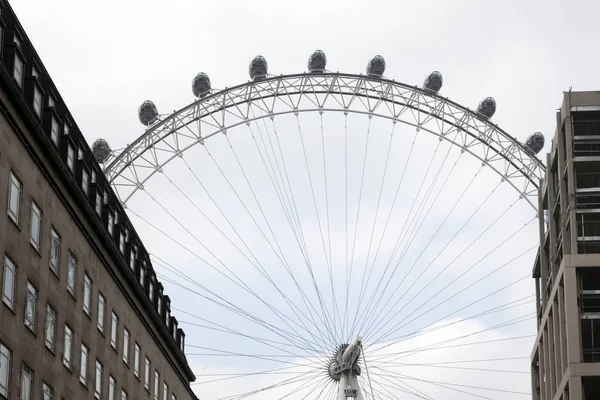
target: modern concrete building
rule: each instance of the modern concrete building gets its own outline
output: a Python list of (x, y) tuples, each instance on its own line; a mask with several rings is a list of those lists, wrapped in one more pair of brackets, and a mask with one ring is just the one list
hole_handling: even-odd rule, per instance
[(547, 157), (547, 172), (539, 190), (540, 230), (540, 247), (533, 271), (536, 284), (538, 333), (532, 355), (532, 391), (534, 400), (600, 400), (600, 91), (592, 92), (565, 92), (562, 105), (557, 114), (557, 126), (551, 150)]
[(0, 289), (0, 399), (101, 399), (139, 399), (172, 400), (197, 399), (189, 386), (194, 377), (184, 354), (184, 334), (170, 312), (170, 302), (156, 278), (147, 252), (106, 180), (89, 147), (9, 4), (4, 0), (0, 0)]

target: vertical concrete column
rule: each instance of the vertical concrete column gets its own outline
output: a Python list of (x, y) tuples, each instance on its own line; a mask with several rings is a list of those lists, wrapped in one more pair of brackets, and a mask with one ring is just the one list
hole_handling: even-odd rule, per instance
[(581, 362), (580, 320), (577, 301), (578, 295), (578, 289), (576, 269), (568, 267), (564, 271), (565, 318), (566, 326), (567, 358), (568, 364), (579, 363)]

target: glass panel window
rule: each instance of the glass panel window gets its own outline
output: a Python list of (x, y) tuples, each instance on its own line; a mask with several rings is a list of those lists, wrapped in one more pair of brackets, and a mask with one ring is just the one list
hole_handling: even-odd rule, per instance
[(37, 78), (39, 77), (39, 74), (38, 69), (34, 66), (32, 66), (32, 77)]
[(177, 398), (175, 394), (173, 392), (171, 395), (171, 400), (177, 400)]
[(65, 123), (63, 129), (63, 134), (65, 135), (69, 135), (70, 133), (70, 125), (67, 123)]
[(33, 106), (34, 111), (37, 116), (41, 119), (42, 113), (42, 95), (40, 91), (37, 87), (34, 87)]
[(135, 245), (131, 250), (130, 253), (130, 268), (135, 274), (135, 264), (137, 253)]
[(124, 254), (125, 250), (125, 234), (126, 233), (122, 232), (120, 234), (119, 248), (121, 253)]
[(83, 192), (87, 195), (89, 190), (89, 177), (88, 173), (84, 168), (82, 171), (82, 188)]
[(155, 370), (154, 375), (154, 399), (157, 400), (159, 399), (160, 389), (160, 375), (157, 370)]
[(55, 117), (52, 117), (51, 128), (51, 139), (54, 144), (54, 145), (58, 147), (59, 135), (59, 126), (58, 122)]
[(109, 212), (108, 219), (108, 224), (107, 228), (110, 235), (112, 236), (113, 234), (114, 222), (114, 218), (113, 214)]
[(87, 383), (87, 370), (88, 362), (89, 350), (82, 342), (81, 347), (80, 368), (80, 373), (79, 378), (80, 382), (84, 384), (85, 386)]
[(84, 155), (84, 151), (82, 147), (79, 147), (78, 150), (78, 160), (82, 160)]
[(57, 317), (57, 313), (55, 309), (48, 303), (46, 308), (45, 329), (45, 346), (54, 352), (55, 348), (56, 326)]
[(42, 399), (45, 400), (52, 400), (53, 398), (53, 390), (49, 385), (44, 382), (42, 384)]
[(154, 289), (154, 287), (152, 279), (149, 280), (148, 295), (151, 302), (153, 301)]
[(61, 237), (57, 232), (52, 226), (50, 237), (51, 235), (50, 252), (50, 259), (49, 264), (52, 271), (57, 275), (59, 274), (60, 255), (60, 251)]
[(160, 293), (157, 296), (157, 311), (159, 314), (160, 316), (161, 312), (162, 302), (162, 297)]
[(31, 205), (30, 233), (30, 243), (36, 250), (40, 250), (41, 237), (42, 221), (42, 210), (38, 207), (36, 203), (32, 202)]
[(98, 300), (98, 329), (102, 332), (104, 332), (105, 314), (105, 305), (106, 301), (103, 295), (99, 293)]
[(121, 395), (121, 400), (127, 400), (128, 398), (128, 396), (126, 392), (124, 391), (126, 390), (122, 390)]
[(145, 361), (144, 381), (144, 386), (146, 390), (149, 390), (150, 386), (150, 379), (151, 367), (151, 363), (150, 361), (146, 356)]
[(10, 386), (10, 379), (11, 363), (12, 353), (4, 344), (0, 342), (0, 395), (9, 398)]
[(67, 288), (68, 292), (75, 297), (76, 282), (77, 268), (77, 260), (73, 254), (69, 250), (68, 259), (68, 265)]
[(21, 47), (22, 43), (20, 38), (15, 34), (13, 40), (14, 43), (17, 48), (21, 49)]
[(110, 376), (109, 377), (108, 399), (111, 400), (115, 400), (116, 388), (116, 382), (114, 377)]
[(16, 288), (16, 283), (17, 267), (9, 257), (5, 255), (4, 259), (3, 278), (2, 292), (3, 296), (2, 297), (3, 301), (10, 309), (14, 309), (15, 302)]
[(37, 302), (38, 292), (36, 288), (27, 280), (27, 292), (25, 310), (25, 314), (24, 323), (31, 331), (35, 332), (36, 328), (37, 306)]
[(67, 154), (67, 165), (69, 169), (70, 169), (72, 173), (74, 170), (75, 155), (73, 147), (70, 145), (68, 145)]
[(13, 76), (16, 82), (21, 89), (23, 86), (23, 80), (24, 66), (23, 62), (20, 57), (16, 55), (14, 59), (14, 67)]
[(23, 364), (21, 372), (20, 387), (20, 395), (19, 400), (32, 400), (33, 382), (33, 370), (29, 367), (27, 365)]
[(95, 389), (94, 396), (96, 399), (100, 399), (102, 390), (102, 381), (103, 367), (101, 363), (97, 360), (96, 359), (95, 378)]
[(125, 329), (124, 327), (123, 346), (123, 361), (127, 364), (128, 364), (129, 358), (129, 348), (130, 334), (126, 327)]
[(55, 106), (55, 101), (53, 97), (52, 96), (48, 96), (48, 107), (54, 108)]
[(90, 277), (86, 273), (84, 276), (83, 307), (84, 312), (89, 316), (90, 316), (91, 312), (91, 304), (92, 286), (92, 282)]
[(140, 358), (141, 349), (137, 342), (136, 344), (135, 342), (134, 349), (134, 375), (139, 378)]
[(103, 204), (108, 204), (108, 191), (105, 191), (103, 197), (104, 195), (103, 200)]
[(140, 267), (139, 280), (139, 282), (142, 287), (144, 286), (145, 272), (145, 264), (143, 261)]
[(167, 383), (165, 382), (163, 382), (163, 400), (168, 400), (168, 390), (169, 388)]
[(91, 177), (91, 181), (92, 183), (96, 183), (97, 179), (97, 174), (95, 170), (92, 170)]
[(96, 190), (95, 201), (95, 210), (98, 216), (102, 217), (102, 192), (98, 189)]
[(8, 212), (8, 216), (12, 219), (15, 224), (19, 225), (20, 213), (21, 198), (22, 192), (22, 183), (11, 170), (10, 176), (9, 189)]
[(116, 313), (113, 310), (112, 314), (111, 325), (111, 345), (116, 351), (117, 347), (118, 327), (118, 323), (119, 319)]
[(63, 364), (70, 369), (72, 360), (73, 333), (72, 329), (67, 325), (65, 325), (64, 344)]

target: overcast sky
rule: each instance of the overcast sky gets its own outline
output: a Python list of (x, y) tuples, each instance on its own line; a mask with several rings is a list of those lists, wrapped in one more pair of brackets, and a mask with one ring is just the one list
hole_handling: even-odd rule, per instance
[[(465, 1), (336, 1), (331, 0), (281, 1), (142, 1), (12, 0), (12, 5), (89, 144), (99, 137), (106, 138), (114, 148), (123, 148), (144, 132), (137, 118), (137, 108), (143, 100), (152, 99), (164, 114), (192, 102), (191, 80), (200, 70), (209, 73), (214, 89), (229, 87), (248, 81), (248, 63), (257, 53), (266, 56), (271, 75), (305, 72), (307, 58), (316, 48), (326, 51), (329, 70), (362, 74), (369, 59), (377, 53), (386, 57), (386, 77), (418, 86), (429, 72), (439, 69), (444, 77), (443, 95), (472, 109), (485, 96), (494, 96), (498, 105), (493, 121), (521, 141), (535, 130), (546, 134), (548, 151), (563, 90), (600, 90), (599, 1), (512, 1), (497, 2)], [(537, 229), (532, 209), (522, 201), (511, 207), (519, 195), (504, 184), (485, 201), (500, 179), (489, 170), (483, 172), (447, 221), (443, 220), (481, 165), (453, 149), (444, 163), (448, 146), (431, 137), (418, 140), (400, 201), (394, 210), (393, 195), (416, 132), (403, 126), (389, 146), (390, 123), (374, 122), (371, 131), (387, 133), (369, 142), (365, 194), (358, 222), (357, 283), (368, 259), (370, 224), (378, 210), (378, 197), (387, 145), (392, 149), (389, 180), (379, 210), (402, 222), (422, 182), (432, 185), (432, 193), (445, 190), (406, 254), (406, 261), (394, 277), (385, 277), (384, 265), (374, 264), (374, 279), (390, 280), (390, 305), (379, 309), (400, 315), (381, 320), (393, 324), (410, 321), (401, 331), (377, 342), (375, 334), (366, 353), (377, 398), (394, 398), (402, 390), (418, 389), (428, 398), (474, 398), (458, 389), (493, 399), (526, 399), (527, 395), (444, 385), (439, 382), (529, 393), (529, 358), (533, 342), (532, 338), (514, 339), (536, 333), (534, 321), (499, 329), (494, 326), (534, 312), (532, 280), (525, 280), (472, 309), (455, 311), (531, 273)], [(252, 267), (250, 251), (291, 300), (308, 315), (304, 301), (267, 240), (261, 239), (261, 229), (268, 230), (268, 223), (254, 224), (204, 149), (192, 149), (187, 160), (235, 225), (232, 229), (182, 163), (172, 165), (165, 173), (200, 206), (192, 206), (165, 177), (157, 176), (146, 188), (156, 201), (139, 192), (132, 200), (131, 209), (173, 236), (179, 245), (130, 214), (150, 251), (228, 301), (246, 306), (252, 314), (284, 330), (294, 323), (271, 312), (258, 298), (223, 277), (225, 264), (264, 300), (291, 314), (280, 294)], [(263, 374), (193, 386), (202, 399), (214, 399), (264, 388), (310, 370), (322, 352), (283, 346), (289, 353), (246, 338), (186, 324), (188, 359), (200, 382), (216, 378), (210, 374), (241, 374), (291, 366), (284, 374)], [(341, 116), (327, 116), (324, 132), (330, 149), (328, 190), (316, 193), (319, 212), (315, 214), (293, 117), (282, 118), (279, 127), (296, 135), (283, 142), (309, 250), (316, 261), (322, 252), (319, 225), (330, 215), (332, 250), (330, 257), (336, 286), (346, 267), (344, 247), (342, 156), (331, 150), (339, 142), (345, 126)], [(230, 136), (283, 250), (307, 293), (312, 285), (282, 208), (245, 129)], [(165, 282), (173, 306), (193, 315), (173, 311), (179, 320), (207, 325), (209, 320), (253, 337), (286, 341), (269, 330), (226, 312), (200, 296)], [(260, 212), (225, 139), (217, 138), (207, 146), (255, 216)], [(368, 121), (364, 118), (351, 119), (349, 131), (354, 140), (350, 155), (351, 214), (356, 213)], [(319, 116), (301, 119), (316, 187), (325, 187), (319, 171)], [(401, 352), (428, 347), (484, 329), (486, 333), (456, 342), (467, 346), (422, 352), (400, 361)], [(194, 355), (210, 352), (191, 345), (278, 358), (278, 362), (248, 357)], [(237, 251), (199, 212), (204, 212), (233, 239), (236, 229), (244, 240), (232, 240), (238, 246), (247, 245), (249, 250)], [(406, 223), (397, 223), (385, 235), (381, 250), (390, 252)], [(411, 290), (416, 300), (407, 305), (401, 294), (430, 262), (432, 266)], [(278, 399), (303, 382), (268, 391), (250, 398)], [(315, 276), (325, 291), (330, 280), (324, 257)], [(479, 260), (524, 225), (507, 246), (471, 269)], [(204, 294), (198, 287), (155, 264), (156, 271)], [(412, 323), (418, 314), (455, 293), (457, 297)], [(480, 312), (513, 304), (519, 307), (458, 322)], [(429, 302), (451, 280), (468, 272), (464, 280)], [(439, 181), (424, 175), (430, 162), (442, 171)], [(422, 335), (402, 342), (393, 338), (420, 331)], [(477, 237), (500, 215), (504, 215), (480, 241)], [(464, 360), (489, 360), (503, 357), (515, 358), (507, 361), (468, 363)], [(485, 203), (474, 219), (462, 228), (476, 206)], [(461, 289), (488, 275), (485, 281), (459, 295)], [(434, 279), (459, 254), (442, 279)], [(502, 340), (496, 344), (476, 346), (472, 342)], [(450, 369), (430, 363), (454, 363), (442, 365), (480, 370)], [(517, 371), (513, 373), (485, 372), (486, 368)], [(325, 212), (325, 192), (330, 196), (330, 213)], [(172, 217), (159, 208), (159, 203), (174, 211)], [(375, 231), (383, 237), (383, 223), (378, 221)], [(424, 334), (434, 323), (439, 329)], [(310, 384), (318, 389), (320, 376)], [(477, 238), (477, 245), (462, 253)], [(288, 396), (299, 400), (305, 393)], [(327, 294), (328, 305), (336, 295)]]

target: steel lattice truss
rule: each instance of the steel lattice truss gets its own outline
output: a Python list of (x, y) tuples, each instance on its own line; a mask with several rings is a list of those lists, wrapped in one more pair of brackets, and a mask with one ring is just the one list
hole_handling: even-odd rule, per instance
[(124, 150), (115, 152), (105, 161), (105, 174), (117, 190), (124, 205), (137, 190), (143, 190), (145, 182), (174, 158), (179, 157), (188, 149), (220, 133), (226, 133), (230, 129), (263, 118), (272, 118), (283, 114), (313, 112), (339, 112), (363, 114), (409, 125), (420, 131), (428, 132), (450, 142), (476, 157), (509, 183), (537, 210), (537, 189), (546, 169), (541, 161), (524, 145), (479, 114), (428, 90), (381, 78), (338, 73), (326, 73), (318, 74), (304, 73), (263, 79), (212, 93), (170, 115), (162, 115), (138, 138)]

